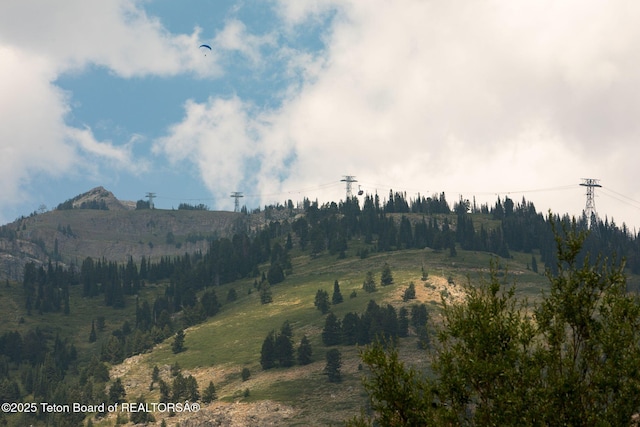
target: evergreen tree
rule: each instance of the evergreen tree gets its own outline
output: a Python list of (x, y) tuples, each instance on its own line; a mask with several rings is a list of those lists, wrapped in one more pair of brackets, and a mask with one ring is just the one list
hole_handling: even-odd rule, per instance
[(186, 400), (192, 401), (196, 401), (200, 399), (200, 395), (198, 386), (197, 381), (191, 374), (186, 379)]
[(301, 340), (300, 344), (297, 350), (297, 360), (300, 365), (306, 365), (312, 362), (312, 349), (311, 344), (309, 340), (305, 334)]
[(380, 281), (381, 286), (387, 286), (393, 284), (394, 281), (390, 266), (385, 262), (382, 271)]
[(326, 365), (324, 371), (328, 378), (328, 381), (334, 383), (338, 383), (342, 381), (341, 369), (342, 365), (341, 354), (338, 349), (332, 349), (326, 352)]
[(212, 381), (211, 380), (203, 393), (202, 398), (203, 403), (209, 403), (217, 399), (217, 395), (215, 387)]
[(343, 317), (342, 324), (342, 332), (343, 344), (348, 345), (355, 345), (358, 341), (359, 329), (361, 328), (359, 316), (356, 313), (350, 312)]
[(160, 379), (158, 383), (159, 383), (159, 387), (160, 395), (159, 401), (163, 403), (167, 403), (170, 401), (171, 393), (171, 388), (164, 380)]
[(116, 380), (112, 384), (109, 389), (108, 396), (110, 404), (121, 403), (125, 401), (126, 394), (124, 386), (120, 378), (116, 378)]
[(425, 327), (427, 325), (428, 317), (428, 313), (426, 305), (424, 304), (415, 305), (411, 306), (411, 325), (416, 329)]
[(268, 271), (267, 275), (267, 279), (270, 285), (274, 285), (280, 283), (285, 280), (284, 271), (279, 261), (277, 261), (272, 263)]
[(205, 315), (208, 317), (214, 316), (219, 310), (221, 305), (218, 300), (215, 290), (207, 290), (202, 296), (200, 301)]
[(234, 288), (230, 288), (227, 294), (227, 302), (232, 302), (236, 300), (237, 298), (237, 293), (235, 289)]
[(272, 293), (270, 287), (270, 285), (265, 280), (260, 287), (260, 296), (261, 304), (267, 304), (272, 302), (273, 300)]
[(375, 292), (376, 288), (376, 285), (374, 277), (373, 272), (369, 271), (366, 273), (366, 277), (363, 283), (363, 288), (367, 293)]
[(342, 330), (340, 322), (336, 315), (332, 312), (327, 315), (325, 321), (325, 325), (322, 332), (322, 339), (323, 343), (327, 346), (336, 345), (340, 344), (342, 340)]
[(407, 289), (406, 288), (403, 294), (403, 301), (405, 302), (411, 299), (416, 299), (416, 295), (415, 284), (411, 281)]
[(335, 305), (343, 302), (343, 297), (340, 290), (339, 282), (335, 279), (332, 300), (332, 304)]
[(188, 399), (188, 383), (186, 378), (181, 374), (183, 373), (178, 373), (174, 378), (172, 383), (171, 390), (171, 400), (174, 402), (182, 401)]
[(175, 354), (179, 353), (185, 350), (184, 346), (185, 336), (184, 332), (181, 328), (175, 335), (174, 340), (172, 344), (172, 352)]
[(408, 311), (406, 307), (401, 307), (398, 313), (398, 337), (408, 337), (409, 321), (409, 315)]
[(92, 319), (91, 331), (89, 337), (89, 342), (92, 343), (96, 341), (97, 340), (97, 336), (95, 328), (95, 323)]
[(295, 360), (292, 337), (292, 331), (289, 322), (285, 321), (281, 329), (281, 333), (276, 336), (275, 347), (276, 358), (280, 367), (288, 367), (293, 366)]
[[(143, 411), (132, 411), (130, 415), (129, 421), (135, 424), (145, 424), (156, 421), (151, 412)], [(136, 404), (145, 404), (146, 402), (143, 396), (136, 397)]]
[(264, 371), (275, 367), (276, 363), (276, 336), (275, 331), (271, 330), (263, 342), (261, 350), (261, 356), (260, 363)]
[(330, 308), (330, 305), (328, 293), (324, 290), (319, 289), (316, 294), (314, 302), (314, 306), (324, 314), (328, 312)]
[(245, 367), (244, 366), (241, 372), (241, 378), (243, 382), (248, 380), (250, 378), (251, 374), (249, 368)]

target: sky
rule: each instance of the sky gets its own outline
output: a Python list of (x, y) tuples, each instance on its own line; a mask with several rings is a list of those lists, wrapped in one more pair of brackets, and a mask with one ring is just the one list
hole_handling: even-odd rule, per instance
[(640, 72), (640, 2), (620, 0), (477, 0), (265, 0), (261, 1), (199, 0), (11, 0), (0, 3), (0, 224), (48, 208), (101, 185), (123, 200), (140, 200), (153, 191), (156, 208), (173, 209), (181, 203), (204, 204), (215, 210), (234, 210), (233, 192), (243, 192), (240, 203), (250, 209), (291, 200), (339, 201), (346, 198), (345, 176), (354, 176), (353, 190), (387, 197), (390, 190), (406, 193), (408, 198), (444, 193), (451, 204), (461, 198), (493, 205), (498, 197), (532, 201), (540, 212), (580, 215), (587, 203), (582, 178), (599, 179), (602, 187), (595, 189), (595, 206), (599, 216), (640, 231)]

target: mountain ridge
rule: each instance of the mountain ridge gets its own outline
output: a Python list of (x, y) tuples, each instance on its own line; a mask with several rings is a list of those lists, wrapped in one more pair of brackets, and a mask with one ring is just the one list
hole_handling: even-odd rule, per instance
[(54, 210), (23, 216), (10, 223), (0, 226), (0, 280), (21, 281), (25, 264), (32, 262), (41, 265), (51, 261), (68, 266), (72, 264), (78, 265), (87, 257), (98, 259), (104, 258), (110, 261), (125, 262), (131, 257), (138, 263), (143, 256), (150, 259), (206, 251), (210, 239), (231, 236), (236, 232), (258, 230), (267, 220), (265, 215), (255, 214), (248, 215), (239, 212), (181, 209), (175, 210), (153, 209), (136, 209), (135, 202), (118, 200), (114, 194), (103, 187), (99, 186), (63, 202)]

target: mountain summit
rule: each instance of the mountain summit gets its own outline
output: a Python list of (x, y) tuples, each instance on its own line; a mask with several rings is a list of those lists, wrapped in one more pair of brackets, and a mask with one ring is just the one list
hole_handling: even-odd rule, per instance
[(135, 202), (125, 201), (124, 202), (117, 199), (114, 194), (103, 187), (99, 186), (77, 196), (61, 204), (58, 208), (75, 209), (88, 207), (97, 208), (101, 208), (105, 210), (131, 210), (135, 209)]

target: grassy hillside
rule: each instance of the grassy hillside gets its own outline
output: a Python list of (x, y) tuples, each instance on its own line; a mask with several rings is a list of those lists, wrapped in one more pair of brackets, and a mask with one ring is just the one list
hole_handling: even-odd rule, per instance
[[(215, 383), (219, 400), (209, 405), (199, 416), (220, 417), (228, 416), (231, 411), (240, 411), (235, 417), (243, 417), (252, 410), (255, 417), (272, 416), (273, 407), (259, 409), (264, 401), (278, 402), (278, 425), (334, 425), (358, 413), (366, 398), (360, 380), (358, 348), (354, 346), (339, 346), (343, 360), (343, 383), (331, 385), (323, 373), (327, 348), (322, 345), (321, 334), (325, 317), (314, 306), (314, 298), (318, 289), (325, 289), (331, 296), (334, 281), (338, 279), (345, 301), (331, 309), (341, 319), (348, 312), (363, 313), (370, 299), (400, 307), (426, 302), (436, 323), (442, 294), (455, 299), (461, 294), (461, 287), (470, 277), (473, 282), (488, 269), (491, 254), (462, 251), (453, 259), (443, 252), (436, 253), (428, 249), (376, 254), (364, 259), (352, 256), (340, 261), (327, 255), (313, 259), (304, 254), (293, 258), (293, 272), (284, 282), (272, 287), (273, 303), (261, 305), (259, 294), (253, 288), (253, 279), (241, 280), (215, 289), (222, 302), (232, 286), (239, 296), (236, 301), (223, 304), (221, 311), (207, 322), (186, 330), (186, 351), (174, 355), (171, 350), (171, 338), (149, 352), (130, 359), (112, 368), (112, 377), (122, 377), (130, 400), (143, 395), (148, 403), (158, 401), (159, 390), (148, 390), (153, 366), (158, 366), (164, 379), (170, 383), (169, 367), (177, 362), (184, 372), (195, 376), (202, 392), (210, 380)], [(262, 342), (271, 329), (279, 330), (285, 320), (293, 326), (295, 348), (306, 333), (313, 345), (314, 361), (311, 365), (262, 371), (259, 361)], [(518, 292), (534, 300), (547, 281), (543, 276), (526, 269), (531, 256), (515, 254), (512, 260), (500, 260), (500, 267), (518, 282)], [(90, 354), (100, 343), (87, 344), (90, 321), (100, 309), (82, 309), (77, 304), (72, 318), (59, 324), (72, 332), (75, 328), (78, 346)], [(361, 289), (366, 271), (373, 271), (379, 281), (381, 266), (386, 262), (391, 266), (395, 283), (368, 295)], [(417, 349), (417, 338), (413, 334), (399, 343), (404, 359), (418, 366), (426, 366), (427, 356), (426, 351)], [(417, 300), (402, 302), (402, 294), (411, 281), (416, 284)], [(124, 320), (132, 304), (110, 322), (117, 326)], [(32, 316), (26, 323), (46, 323), (45, 316)], [(248, 381), (241, 381), (241, 370), (247, 367), (252, 375)], [(151, 287), (144, 291), (149, 298), (157, 289)], [(427, 281), (421, 280), (423, 265), (428, 274)], [(181, 418), (181, 414), (170, 420), (177, 423)], [(354, 298), (348, 298), (353, 290), (358, 295)]]

